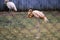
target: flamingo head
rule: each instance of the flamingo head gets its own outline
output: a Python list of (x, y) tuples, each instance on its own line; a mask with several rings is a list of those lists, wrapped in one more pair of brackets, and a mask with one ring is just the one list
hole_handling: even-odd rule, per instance
[(5, 2), (5, 4), (10, 1), (8, 0), (3, 1)]
[(33, 17), (32, 11), (33, 13), (32, 9), (29, 9), (28, 12), (28, 16), (29, 18)]

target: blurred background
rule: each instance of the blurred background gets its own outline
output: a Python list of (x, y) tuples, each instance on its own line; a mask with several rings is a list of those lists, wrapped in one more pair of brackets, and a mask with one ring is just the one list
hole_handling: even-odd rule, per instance
[[(30, 8), (34, 9), (43, 10), (49, 10), (47, 9), (52, 10), (60, 10), (60, 0), (10, 0), (10, 1), (14, 2), (18, 10), (26, 10)], [(0, 0), (0, 10), (7, 10), (5, 5), (4, 4), (4, 0)]]
[[(8, 11), (8, 9), (4, 3), (4, 0), (0, 0), (0, 40), (60, 40), (60, 11), (57, 10), (60, 10), (60, 0), (9, 0), (13, 2), (14, 2), (18, 10), (18, 12), (13, 12), (13, 11), (9, 13)], [(43, 20), (44, 19), (39, 19), (34, 17), (30, 18), (27, 18), (27, 14), (26, 10), (30, 9), (29, 8), (40, 10), (44, 13), (49, 20), (49, 22), (48, 23), (44, 23)], [(10, 13), (14, 14), (13, 17)], [(24, 10), (26, 11), (23, 11)]]

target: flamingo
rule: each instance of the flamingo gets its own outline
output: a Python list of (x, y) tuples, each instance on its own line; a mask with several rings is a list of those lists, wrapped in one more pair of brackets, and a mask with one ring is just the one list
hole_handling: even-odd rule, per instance
[(39, 18), (41, 18), (45, 21), (43, 22), (48, 22), (48, 20), (44, 13), (41, 11), (29, 9), (28, 14), (29, 19), (30, 18), (34, 16), (34, 17)]
[(12, 10), (17, 11), (17, 9), (14, 3), (9, 1), (10, 0), (6, 0), (4, 1), (6, 6), (8, 7), (10, 15), (14, 16), (16, 14), (10, 13)]
[(9, 9), (9, 11), (13, 9), (15, 11), (17, 11), (17, 9), (14, 3), (9, 1), (10, 0), (5, 0), (5, 3), (6, 5)]

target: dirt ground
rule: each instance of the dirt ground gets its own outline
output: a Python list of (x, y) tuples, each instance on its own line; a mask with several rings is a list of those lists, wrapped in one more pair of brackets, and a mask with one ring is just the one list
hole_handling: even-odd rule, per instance
[(27, 12), (0, 12), (0, 40), (60, 40), (60, 12), (58, 11), (43, 11), (45, 15), (46, 15), (49, 20), (49, 23), (45, 23), (44, 24), (43, 19), (39, 19), (34, 17), (30, 18), (27, 18)]

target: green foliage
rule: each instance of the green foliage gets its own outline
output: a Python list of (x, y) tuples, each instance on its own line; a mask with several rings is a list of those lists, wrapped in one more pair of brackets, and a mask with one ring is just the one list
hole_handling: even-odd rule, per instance
[[(44, 24), (43, 19), (39, 19), (34, 17), (30, 18), (27, 17), (27, 12), (15, 12), (17, 13), (13, 16), (8, 15), (4, 16), (0, 16), (0, 40), (59, 40), (60, 38), (60, 31), (59, 33), (60, 27), (60, 16), (56, 15), (57, 12), (53, 11), (53, 12), (48, 11), (44, 11), (45, 14), (49, 20), (49, 23), (45, 23)], [(13, 13), (15, 13), (14, 11)]]

